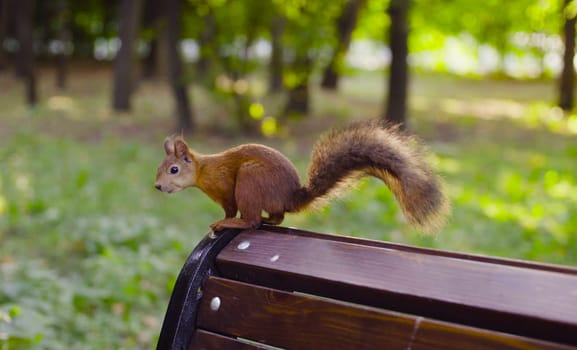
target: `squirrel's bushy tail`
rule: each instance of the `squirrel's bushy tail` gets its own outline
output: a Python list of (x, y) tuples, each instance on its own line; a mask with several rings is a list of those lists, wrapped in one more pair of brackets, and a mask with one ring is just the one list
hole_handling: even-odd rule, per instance
[(297, 192), (289, 211), (298, 211), (329, 197), (346, 187), (355, 179), (364, 176), (373, 176), (382, 180), (394, 194), (410, 224), (425, 232), (438, 230), (443, 224), (449, 212), (449, 206), (441, 179), (435, 175), (424, 159), (424, 148), (415, 139), (400, 132), (397, 127), (388, 126), (376, 121), (354, 123), (342, 129), (335, 129), (322, 136), (313, 149), (311, 162), (308, 172), (308, 183)]

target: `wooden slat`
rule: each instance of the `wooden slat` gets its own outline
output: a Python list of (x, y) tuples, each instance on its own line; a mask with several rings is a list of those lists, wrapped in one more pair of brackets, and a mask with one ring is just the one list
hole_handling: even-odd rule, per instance
[[(198, 327), (221, 333), (240, 336), (274, 346), (291, 349), (308, 349), (314, 345), (314, 349), (403, 349), (409, 342), (414, 323), (412, 319), (407, 317), (401, 318), (366, 309), (358, 309), (307, 297), (256, 287), (218, 278), (210, 278), (204, 290), (204, 296), (199, 308)], [(222, 302), (218, 311), (214, 311), (209, 307), (213, 297), (219, 297)]]
[[(518, 266), (504, 265), (452, 257), (431, 255), (327, 239), (286, 234), (264, 233), (260, 231), (245, 231), (236, 237), (217, 257), (217, 267), (223, 276), (290, 291), (295, 290), (342, 300), (419, 315), (451, 322), (577, 345), (577, 277), (571, 274)], [(243, 241), (251, 244), (245, 249), (238, 249)]]
[(435, 249), (415, 246), (398, 243), (347, 236), (335, 234), (306, 231), (278, 226), (264, 226), (260, 229), (256, 230), (260, 233), (264, 233), (268, 232), (285, 234), (336, 241), (395, 250), (411, 252), (426, 255), (441, 256), (465, 260), (484, 262), (499, 265), (521, 267), (537, 270), (556, 272), (577, 276), (577, 268), (569, 266), (552, 264), (540, 262), (499, 257)]
[(562, 350), (577, 349), (577, 347), (573, 346), (537, 340), (525, 337), (517, 336), (509, 334), (463, 326), (442, 322), (424, 319), (418, 328), (415, 332), (415, 338), (409, 350), (428, 350), (432, 349), (455, 350), (486, 350), (490, 349), (509, 350), (517, 349), (522, 350), (553, 349)]
[[(325, 299), (319, 299), (312, 296), (294, 294), (215, 277), (210, 277), (205, 288), (199, 310), (198, 326), (218, 333), (240, 336), (271, 345), (287, 349), (449, 349), (459, 350), (464, 349), (482, 350), (497, 349), (576, 349), (568, 347), (490, 331), (475, 329), (377, 309)], [(218, 309), (211, 308), (211, 302), (216, 296), (220, 299), (220, 305)]]
[(266, 347), (255, 344), (251, 344), (218, 334), (203, 330), (197, 329), (194, 334), (192, 340), (189, 350), (200, 350), (198, 349), (207, 350), (266, 350)]

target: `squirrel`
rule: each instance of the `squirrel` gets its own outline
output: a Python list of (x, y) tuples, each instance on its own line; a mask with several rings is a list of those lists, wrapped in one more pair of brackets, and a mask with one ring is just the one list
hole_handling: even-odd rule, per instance
[[(440, 177), (436, 175), (424, 160), (425, 149), (414, 137), (407, 135), (398, 127), (371, 120), (352, 123), (343, 128), (336, 128), (322, 135), (313, 148), (307, 182), (303, 187), (294, 164), (277, 150), (260, 144), (243, 144), (213, 155), (202, 155), (189, 148), (182, 136), (169, 137), (164, 140), (165, 158), (157, 169), (155, 188), (163, 192), (173, 193), (189, 187), (197, 187), (224, 209), (225, 218), (209, 225), (214, 232), (229, 228), (245, 229), (258, 227), (262, 224), (277, 225), (283, 221), (285, 213), (299, 212), (325, 200), (364, 176), (373, 176), (383, 181), (393, 193), (409, 223), (419, 230), (425, 232), (436, 231), (441, 228), (449, 212), (449, 205)], [(261, 217), (264, 211), (269, 217)]]

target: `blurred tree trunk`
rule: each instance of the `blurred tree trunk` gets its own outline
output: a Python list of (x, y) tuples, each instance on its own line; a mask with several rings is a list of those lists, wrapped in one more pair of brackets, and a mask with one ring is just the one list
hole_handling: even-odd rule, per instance
[(7, 35), (8, 27), (8, 9), (9, 11), (8, 2), (10, 0), (0, 0), (0, 70), (3, 70), (7, 65), (6, 61), (7, 59), (5, 51), (3, 45), (5, 39)]
[(309, 85), (310, 75), (312, 71), (312, 59), (305, 53), (296, 56), (292, 69), (297, 78), (295, 83), (288, 88), (288, 99), (285, 107), (284, 114), (285, 117), (293, 115), (303, 115), (308, 114), (310, 110), (309, 91)]
[(296, 115), (304, 115), (308, 114), (310, 110), (309, 95), (309, 87), (308, 80), (300, 83), (293, 87), (288, 90), (288, 100), (285, 109), (284, 116)]
[(570, 4), (572, 0), (565, 0), (562, 10), (564, 26), (563, 27), (564, 48), (563, 61), (563, 67), (560, 75), (559, 88), (559, 107), (566, 111), (572, 110), (574, 106), (574, 96), (575, 74), (574, 62), (575, 52), (576, 27), (577, 17), (566, 10), (566, 7)]
[(154, 37), (156, 38), (151, 39), (149, 43), (149, 49), (146, 55), (143, 60), (142, 65), (142, 77), (145, 79), (154, 79), (157, 75), (157, 69), (158, 45), (158, 38)]
[[(74, 46), (73, 51), (75, 58), (94, 59), (94, 42), (93, 40), (80, 24), (73, 20), (71, 20), (69, 29), (71, 40)], [(69, 1), (68, 3), (71, 13), (75, 13), (78, 9), (79, 3), (75, 1)]]
[(159, 28), (160, 16), (161, 12), (159, 6), (162, 4), (157, 0), (145, 0), (142, 19), (142, 24), (143, 28), (154, 31), (154, 35), (148, 43), (148, 51), (142, 62), (142, 77), (145, 79), (153, 79), (157, 74), (157, 66)]
[(140, 16), (141, 0), (121, 0), (118, 13), (119, 23), (119, 38), (121, 42), (120, 48), (115, 58), (114, 67), (113, 107), (117, 111), (130, 111), (130, 99), (135, 83), (135, 69), (134, 65), (135, 59), (135, 47), (137, 36), (138, 24)]
[(61, 44), (60, 51), (56, 55), (56, 86), (60, 89), (65, 89), (67, 84), (67, 80), (68, 50), (68, 46), (70, 42), (70, 33), (68, 29), (68, 21), (69, 23), (67, 0), (58, 0), (56, 4), (57, 10), (56, 16), (57, 26), (57, 39)]
[(164, 1), (162, 0), (146, 0), (143, 18), (143, 26), (153, 31), (153, 36), (149, 43), (149, 51), (143, 60), (142, 75), (144, 79), (164, 78), (168, 77), (168, 65), (166, 53), (168, 49), (166, 30), (166, 23)]
[(214, 47), (214, 43), (217, 33), (217, 25), (215, 16), (210, 8), (209, 11), (203, 19), (204, 23), (203, 30), (202, 30), (198, 39), (199, 51), (199, 56), (196, 65), (197, 78), (203, 81), (212, 76), (210, 73), (213, 68), (213, 62), (215, 58)]
[(186, 79), (184, 75), (182, 60), (180, 53), (181, 12), (181, 0), (165, 0), (167, 24), (166, 22), (166, 29), (168, 48), (169, 80), (175, 99), (177, 114), (178, 128), (183, 131), (190, 132), (194, 130), (194, 123), (190, 100), (188, 96)]
[(33, 106), (37, 104), (37, 94), (36, 77), (33, 44), (34, 39), (33, 36), (33, 0), (22, 0), (14, 2), (16, 29), (19, 45), (19, 51), (17, 60), (19, 67), (19, 73), (25, 84), (25, 94), (28, 105)]
[(169, 79), (170, 70), (169, 65), (169, 59), (167, 54), (169, 50), (169, 45), (167, 32), (166, 28), (167, 24), (166, 21), (166, 17), (163, 16), (159, 24), (160, 30), (158, 37), (156, 39), (156, 52), (155, 59), (156, 63), (155, 68), (156, 66), (157, 77), (165, 79)]
[(410, 4), (410, 0), (391, 0), (387, 11), (390, 17), (391, 22), (390, 29), (390, 47), (392, 56), (388, 86), (388, 96), (385, 114), (385, 119), (404, 127), (406, 122), (408, 86), (408, 64), (407, 60), (408, 54), (408, 37), (409, 29), (408, 16)]
[(346, 54), (350, 45), (352, 33), (356, 27), (358, 15), (365, 0), (348, 0), (343, 7), (343, 10), (336, 23), (337, 28), (338, 42), (330, 62), (324, 71), (321, 83), (321, 87), (328, 90), (337, 90), (338, 86), (340, 72), (343, 65)]
[(283, 53), (282, 36), (284, 32), (286, 24), (284, 17), (276, 16), (272, 19), (270, 28), (271, 32), (271, 39), (272, 49), (269, 66), (269, 93), (277, 93), (283, 91)]

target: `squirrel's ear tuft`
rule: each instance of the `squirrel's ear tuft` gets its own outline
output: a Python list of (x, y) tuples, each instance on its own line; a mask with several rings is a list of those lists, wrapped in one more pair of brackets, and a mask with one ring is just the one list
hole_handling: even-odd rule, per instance
[(191, 162), (191, 157), (189, 148), (185, 141), (181, 138), (177, 138), (174, 142), (174, 148), (175, 156), (184, 160), (187, 162)]
[(164, 141), (164, 149), (166, 153), (166, 155), (174, 154), (175, 152), (175, 146), (174, 141), (172, 137), (167, 137)]

